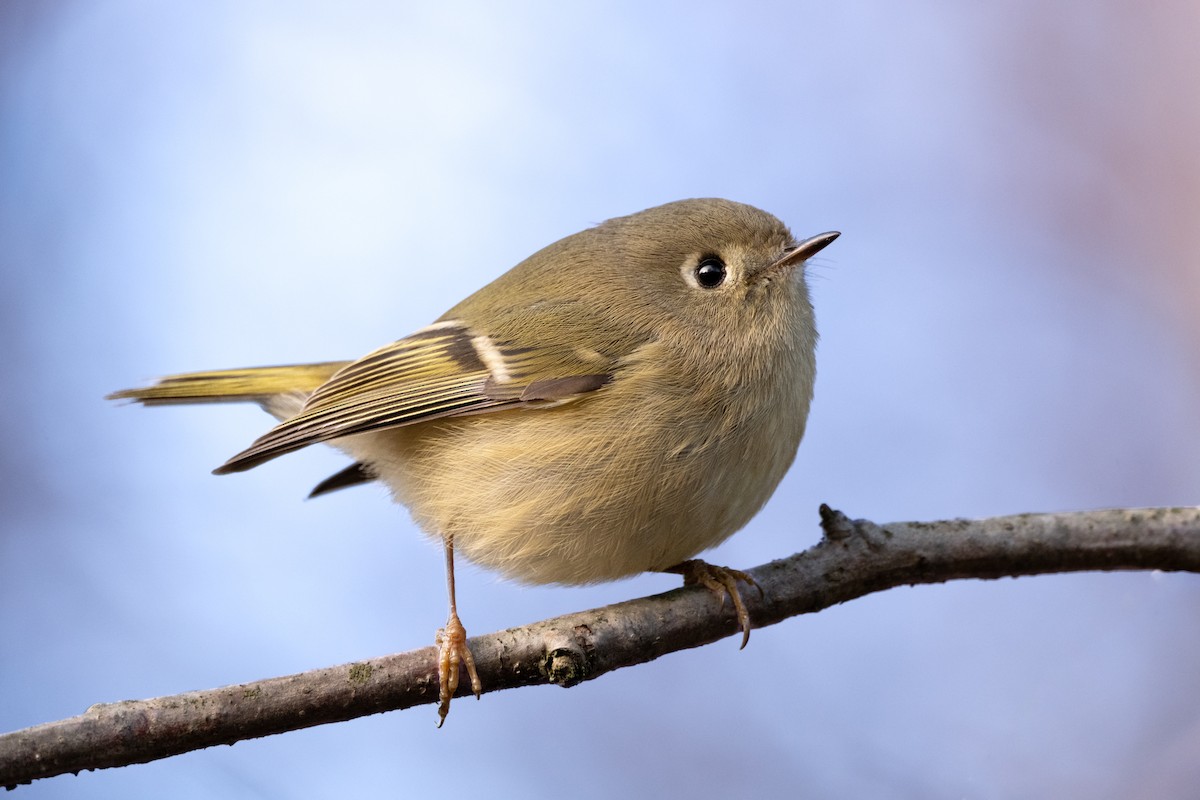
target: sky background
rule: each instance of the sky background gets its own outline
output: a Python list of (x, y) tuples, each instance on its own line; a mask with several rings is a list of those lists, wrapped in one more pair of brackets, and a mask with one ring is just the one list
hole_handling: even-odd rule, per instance
[[(441, 552), (375, 487), (304, 502), (311, 486), (347, 462), (332, 449), (313, 448), (242, 475), (208, 474), (271, 423), (253, 406), (142, 409), (105, 403), (104, 394), (176, 371), (353, 358), (415, 330), (543, 245), (602, 220), (682, 197), (723, 196), (766, 208), (803, 236), (834, 228), (844, 235), (809, 268), (821, 335), (815, 403), (798, 460), (766, 509), (709, 560), (748, 568), (814, 544), (820, 501), (879, 522), (1200, 502), (1200, 6), (1190, 0), (1038, 3), (446, 3), (4, 2), (0, 6), (0, 345), (0, 731), (76, 715), (92, 704), (244, 682), (426, 646), (446, 615)], [(144, 765), (56, 778), (19, 790), (23, 798), (469, 796), (768, 796), (945, 798), (1193, 796), (1200, 774), (1200, 576), (1133, 573), (1053, 576), (896, 589), (755, 632), (745, 652), (734, 638), (571, 688), (540, 687), (457, 701), (443, 730), (428, 706), (207, 750)], [(473, 635), (673, 588), (678, 578), (658, 574), (591, 588), (523, 588), (468, 566), (459, 573), (459, 610)]]

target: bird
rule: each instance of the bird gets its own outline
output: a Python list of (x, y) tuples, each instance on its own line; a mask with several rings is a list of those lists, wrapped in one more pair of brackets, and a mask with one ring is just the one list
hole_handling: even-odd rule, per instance
[(794, 459), (805, 430), (813, 392), (817, 336), (804, 263), (840, 236), (834, 230), (798, 241), (778, 218), (753, 206), (717, 198), (679, 200), (606, 221), (546, 246), (458, 304), (431, 324), (355, 360), (195, 372), (166, 376), (149, 386), (118, 391), (108, 397), (150, 405), (255, 401), (279, 423), (213, 472), (241, 472), (314, 443), (326, 443), (350, 456), (352, 464), (316, 486), (312, 497), (372, 481), (383, 482), (425, 533), (443, 547), (449, 603), (447, 622), (437, 633), (440, 728), (465, 671), (475, 697), (483, 690), (456, 603), (454, 569), (456, 554), (519, 583), (579, 585), (613, 580), (650, 571), (676, 573), (732, 601), (746, 646), (752, 624), (737, 583), (757, 588), (750, 575), (696, 558), (743, 527), (769, 499)]

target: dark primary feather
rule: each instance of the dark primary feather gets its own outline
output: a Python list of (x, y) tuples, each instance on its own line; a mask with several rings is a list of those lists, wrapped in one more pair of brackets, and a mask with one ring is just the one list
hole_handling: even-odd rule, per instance
[(371, 482), (377, 480), (376, 476), (368, 470), (363, 463), (356, 463), (323, 480), (315, 486), (307, 498), (311, 499), (343, 489)]

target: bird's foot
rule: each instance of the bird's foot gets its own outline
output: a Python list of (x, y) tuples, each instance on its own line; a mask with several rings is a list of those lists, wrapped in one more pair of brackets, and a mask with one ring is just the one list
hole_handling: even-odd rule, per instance
[(460, 664), (465, 667), (470, 680), (473, 693), (479, 698), (482, 691), (482, 686), (476, 670), (474, 659), (467, 643), (466, 631), (456, 613), (452, 612), (444, 628), (439, 629), (435, 639), (438, 650), (439, 694), (438, 727), (441, 727), (449, 711), (451, 700), (458, 688), (460, 677)]
[(743, 634), (741, 648), (745, 647), (749, 639), (751, 623), (749, 615), (737, 584), (740, 581), (758, 590), (760, 599), (763, 595), (763, 590), (751, 576), (743, 571), (709, 564), (703, 560), (691, 559), (669, 568), (665, 571), (683, 575), (685, 585), (699, 585), (707, 588), (716, 595), (723, 604), (725, 597), (731, 598)]

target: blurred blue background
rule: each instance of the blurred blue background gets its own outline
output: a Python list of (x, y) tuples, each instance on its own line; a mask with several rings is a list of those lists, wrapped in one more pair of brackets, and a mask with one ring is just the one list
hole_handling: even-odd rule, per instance
[[(1195, 2), (614, 4), (169, 3), (6, 0), (0, 7), (0, 398), (0, 730), (81, 714), (89, 704), (243, 682), (425, 646), (446, 616), (441, 554), (376, 487), (303, 502), (312, 485), (347, 462), (319, 447), (230, 478), (208, 473), (271, 424), (254, 406), (139, 409), (104, 403), (103, 394), (179, 370), (352, 358), (414, 330), (542, 245), (601, 220), (685, 196), (724, 196), (769, 209), (801, 236), (836, 228), (844, 234), (809, 270), (822, 334), (815, 408), (796, 464), (765, 511), (710, 559), (750, 567), (815, 543), (818, 502), (880, 521), (1200, 502), (1200, 7)], [(971, 582), (894, 590), (756, 632), (744, 653), (732, 638), (565, 691), (547, 686), (458, 701), (442, 731), (430, 706), (24, 787), (19, 797), (347, 797), (449, 792), (463, 795), (949, 797), (1193, 797), (1200, 777), (1200, 577), (1130, 572)], [(675, 587), (677, 578), (654, 575), (588, 589), (521, 588), (469, 567), (459, 578), (460, 608), (473, 635)]]

